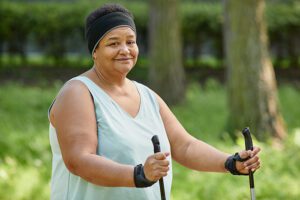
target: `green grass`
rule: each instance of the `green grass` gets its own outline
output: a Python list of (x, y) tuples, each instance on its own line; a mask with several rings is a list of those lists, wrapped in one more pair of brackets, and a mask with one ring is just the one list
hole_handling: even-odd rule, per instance
[[(261, 170), (255, 173), (255, 181), (256, 185), (257, 199), (271, 200), (292, 199), (298, 199), (300, 195), (299, 186), (300, 188), (300, 156), (299, 152), (300, 148), (300, 108), (296, 106), (300, 99), (300, 90), (286, 85), (279, 88), (279, 95), (281, 102), (281, 108), (286, 124), (289, 129), (289, 137), (281, 144), (266, 144), (255, 141), (255, 145), (261, 146), (263, 150), (261, 154), (262, 166)], [(229, 138), (229, 136), (224, 129), (226, 125), (226, 119), (228, 111), (226, 107), (225, 89), (211, 80), (203, 88), (196, 84), (191, 85), (188, 90), (186, 102), (182, 105), (174, 107), (173, 110), (181, 122), (191, 134), (227, 152), (233, 152), (238, 151), (244, 148), (243, 138), (239, 138), (237, 144), (233, 144)], [(225, 200), (238, 199), (250, 199), (248, 177), (239, 177), (228, 175), (213, 173), (204, 173), (192, 171), (175, 164), (174, 171), (174, 181), (172, 193), (173, 200), (206, 199), (221, 199)]]
[[(49, 184), (51, 169), (51, 155), (48, 137), (48, 131), (47, 108), (63, 83), (57, 83), (52, 86), (23, 86), (19, 84), (11, 83), (0, 86), (0, 200), (40, 200), (49, 199)], [(262, 169), (255, 173), (255, 179), (257, 198), (267, 200), (298, 199), (300, 195), (300, 119), (300, 110), (299, 106), (300, 92), (297, 88), (286, 85), (279, 88), (280, 107), (290, 134), (282, 144), (270, 144), (254, 142), (263, 149), (261, 155)], [(243, 149), (243, 139), (239, 138), (237, 145), (232, 142), (225, 130), (227, 114), (225, 92), (224, 87), (211, 80), (201, 87), (194, 83), (189, 86), (186, 101), (180, 105), (171, 108), (188, 131), (196, 137), (205, 141), (227, 152), (233, 152)], [(172, 200), (197, 200), (204, 199), (241, 200), (250, 198), (248, 181), (247, 177), (232, 176), (228, 174), (209, 173), (197, 172), (187, 169), (174, 162), (174, 179), (172, 193)]]

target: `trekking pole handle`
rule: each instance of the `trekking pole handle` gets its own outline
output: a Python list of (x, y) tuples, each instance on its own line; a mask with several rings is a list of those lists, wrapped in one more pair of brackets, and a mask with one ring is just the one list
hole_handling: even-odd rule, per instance
[[(160, 147), (160, 143), (157, 135), (154, 135), (151, 140), (152, 140), (153, 145), (154, 149), (154, 153), (157, 153), (161, 151)], [(165, 192), (164, 187), (164, 185), (163, 178), (160, 178), (159, 180), (160, 190), (161, 196), (161, 200), (166, 200)]]
[[(242, 132), (243, 135), (245, 140), (245, 149), (248, 150), (253, 150), (253, 144), (250, 131), (248, 127), (246, 128), (244, 128)], [(253, 173), (250, 169), (249, 171), (249, 182), (250, 188), (251, 200), (255, 200), (256, 198), (254, 186), (254, 178)]]
[(253, 144), (250, 131), (248, 127), (246, 128), (242, 131), (242, 132), (244, 136), (245, 142), (245, 146), (246, 150), (253, 150)]
[(152, 140), (153, 145), (154, 149), (154, 153), (157, 153), (161, 151), (160, 148), (160, 143), (157, 135), (154, 135), (151, 140)]

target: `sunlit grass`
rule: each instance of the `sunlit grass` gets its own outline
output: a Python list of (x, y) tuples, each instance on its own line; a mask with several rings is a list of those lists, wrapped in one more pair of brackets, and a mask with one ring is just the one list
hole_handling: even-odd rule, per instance
[[(268, 199), (272, 200), (291, 199), (297, 199), (300, 195), (299, 186), (300, 188), (300, 152), (300, 108), (296, 106), (300, 99), (300, 91), (296, 88), (286, 85), (280, 87), (279, 93), (280, 105), (282, 113), (289, 131), (289, 135), (282, 145), (272, 146), (254, 141), (255, 145), (262, 147), (261, 159), (263, 164), (261, 170), (255, 173), (255, 178), (257, 199)], [(201, 87), (197, 84), (190, 85), (185, 103), (174, 107), (173, 110), (179, 119), (190, 133), (216, 147), (230, 153), (238, 151), (244, 148), (244, 142), (242, 137), (240, 137), (237, 144), (233, 144), (225, 130), (226, 122), (228, 111), (226, 107), (226, 100), (224, 87), (211, 80)], [(174, 178), (172, 194), (173, 200), (206, 199), (232, 199), (245, 200), (250, 198), (249, 189), (248, 177), (232, 176), (228, 174), (206, 173), (192, 171), (185, 168), (174, 163)]]
[[(51, 155), (48, 136), (47, 108), (63, 83), (58, 83), (53, 86), (42, 87), (24, 86), (18, 84), (10, 83), (0, 86), (0, 200), (43, 200), (49, 199), (49, 184), (51, 169)], [(255, 175), (255, 179), (257, 198), (266, 200), (297, 199), (300, 195), (300, 153), (300, 110), (298, 106), (300, 98), (300, 90), (288, 85), (280, 87), (279, 94), (281, 110), (289, 131), (289, 137), (280, 145), (272, 146), (255, 141), (255, 145), (261, 146), (263, 150), (261, 155), (262, 167)], [(225, 151), (232, 153), (244, 148), (242, 137), (235, 145), (229, 138), (225, 130), (228, 113), (226, 106), (226, 93), (223, 86), (211, 80), (203, 86), (194, 83), (189, 86), (186, 101), (180, 105), (171, 108), (175, 114), (189, 132), (195, 136)], [(234, 199), (241, 200), (250, 198), (248, 181), (247, 177), (232, 176), (228, 174), (206, 173), (191, 171), (174, 162), (174, 179), (172, 193), (172, 200), (186, 200), (215, 199), (230, 200)]]
[(200, 139), (207, 141), (213, 141), (217, 139), (223, 134), (225, 134), (224, 129), (226, 125), (226, 120), (228, 112), (226, 108), (225, 90), (222, 86), (213, 80), (208, 80), (205, 85), (201, 87), (199, 84), (195, 83), (190, 84), (189, 88), (186, 95), (186, 99), (184, 103), (180, 105), (173, 107), (172, 109), (175, 114), (178, 118), (181, 123), (182, 123), (189, 133)]

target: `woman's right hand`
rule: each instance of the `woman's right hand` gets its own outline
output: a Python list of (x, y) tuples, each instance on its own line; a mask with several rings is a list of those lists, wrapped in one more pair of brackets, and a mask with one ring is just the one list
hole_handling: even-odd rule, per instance
[(156, 181), (165, 176), (167, 176), (167, 172), (169, 171), (169, 160), (166, 158), (171, 154), (168, 152), (164, 152), (166, 153), (158, 152), (160, 153), (156, 153), (148, 157), (144, 165), (144, 172), (146, 179), (148, 179), (150, 181)]

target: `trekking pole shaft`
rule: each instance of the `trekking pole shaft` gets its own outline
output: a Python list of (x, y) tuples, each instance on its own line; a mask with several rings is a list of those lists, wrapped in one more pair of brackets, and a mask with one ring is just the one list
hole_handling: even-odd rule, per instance
[(161, 200), (166, 200), (164, 186), (164, 182), (162, 177), (159, 181), (160, 189), (161, 196)]
[(249, 180), (250, 190), (251, 196), (251, 200), (255, 200), (256, 199), (254, 185), (254, 181), (253, 172), (251, 171), (249, 171)]
[[(157, 135), (155, 135), (152, 137), (152, 141), (154, 149), (154, 153), (156, 153), (160, 152), (160, 145), (159, 140)], [(160, 190), (161, 196), (161, 200), (166, 200), (165, 192), (164, 187), (164, 182), (162, 177), (161, 179), (159, 179)]]

